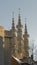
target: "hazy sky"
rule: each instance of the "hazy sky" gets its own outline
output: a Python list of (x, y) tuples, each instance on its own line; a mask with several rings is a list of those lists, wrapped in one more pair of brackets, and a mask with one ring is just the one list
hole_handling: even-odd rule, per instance
[(2, 26), (3, 25), (5, 29), (10, 29), (11, 28), (12, 18), (12, 12), (14, 11), (15, 24), (17, 25), (18, 21), (18, 17), (19, 11), (18, 9), (20, 8), (21, 20), (21, 21), (23, 25), (24, 28), (25, 20), (25, 16), (27, 18), (27, 22), (28, 32), (30, 36), (30, 40), (34, 40), (34, 43), (37, 44), (37, 0), (0, 0), (0, 25)]

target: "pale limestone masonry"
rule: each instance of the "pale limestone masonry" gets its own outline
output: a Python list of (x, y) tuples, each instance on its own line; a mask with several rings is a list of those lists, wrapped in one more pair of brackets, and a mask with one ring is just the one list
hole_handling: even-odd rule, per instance
[[(0, 26), (0, 36), (2, 36), (4, 43), (3, 41), (4, 46), (3, 44), (4, 47), (5, 57), (4, 56), (5, 60), (5, 65), (10, 65), (11, 63), (11, 59), (12, 55), (20, 59), (22, 59), (24, 57), (29, 57), (29, 50), (28, 52), (29, 48), (29, 42), (28, 37), (29, 37), (27, 29), (27, 25), (25, 23), (25, 29), (24, 36), (23, 38), (22, 30), (23, 26), (21, 22), (21, 18), (19, 13), (18, 18), (18, 25), (16, 26), (17, 28), (17, 30), (16, 30), (14, 22), (14, 16), (12, 19), (12, 26), (10, 30), (4, 30), (4, 27)], [(17, 35), (16, 36), (16, 34), (17, 34)]]
[(0, 26), (0, 36), (3, 37), (3, 42), (4, 40), (4, 34), (5, 36), (4, 31), (4, 27), (2, 26)]

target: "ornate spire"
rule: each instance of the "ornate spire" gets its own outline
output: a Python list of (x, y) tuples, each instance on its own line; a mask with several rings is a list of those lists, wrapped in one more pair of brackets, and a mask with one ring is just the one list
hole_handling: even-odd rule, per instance
[(14, 12), (13, 12), (12, 23), (12, 29), (14, 29), (15, 28), (14, 23)]
[(16, 56), (16, 53), (17, 49), (16, 51), (17, 46), (16, 48), (14, 47), (18, 44), (16, 44), (17, 42), (16, 35), (16, 31), (14, 21), (14, 13), (13, 11), (12, 23), (11, 36), (12, 34), (12, 55)]
[(19, 14), (18, 19), (20, 22), (20, 7), (19, 10)]
[(24, 39), (24, 53), (25, 57), (29, 57), (29, 40), (28, 39), (29, 35), (27, 31), (26, 19), (25, 17), (25, 28)]
[(23, 27), (21, 23), (20, 11), (20, 7), (19, 9), (19, 13), (18, 18), (18, 23), (17, 28), (20, 27), (18, 28)]
[(18, 25), (21, 25), (21, 20), (20, 13), (20, 9), (19, 7), (19, 11), (18, 20)]
[(27, 35), (27, 28), (26, 19), (28, 18), (25, 18), (25, 32)]
[(21, 23), (20, 11), (20, 7), (19, 10), (18, 20), (17, 31), (17, 35), (18, 47), (18, 51), (19, 55), (17, 55), (21, 58), (22, 55), (20, 55), (24, 53), (22, 53), (23, 51), (21, 47), (23, 47), (23, 43), (22, 34), (22, 27), (23, 27)]

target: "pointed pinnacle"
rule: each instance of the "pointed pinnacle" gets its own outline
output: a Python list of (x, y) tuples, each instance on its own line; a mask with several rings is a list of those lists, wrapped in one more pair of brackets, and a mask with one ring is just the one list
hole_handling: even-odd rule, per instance
[(20, 13), (20, 7), (19, 9), (19, 15)]
[(12, 16), (14, 19), (14, 12), (12, 12), (13, 16)]
[(27, 20), (26, 16), (25, 19), (25, 25), (27, 21)]

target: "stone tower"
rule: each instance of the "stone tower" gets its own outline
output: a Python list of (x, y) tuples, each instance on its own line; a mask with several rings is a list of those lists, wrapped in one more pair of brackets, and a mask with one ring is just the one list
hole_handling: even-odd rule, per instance
[[(21, 58), (22, 56), (23, 49), (22, 48), (23, 48), (22, 27), (23, 27), (21, 23), (20, 12), (19, 12), (19, 16), (18, 16), (18, 25), (16, 26), (17, 27), (17, 41), (18, 41), (18, 52), (19, 54), (18, 54), (18, 59), (20, 57)], [(19, 10), (20, 11), (20, 10)]]
[(29, 57), (29, 40), (28, 39), (29, 35), (27, 31), (27, 24), (25, 22), (25, 31), (23, 36), (24, 38), (24, 55), (25, 57)]

